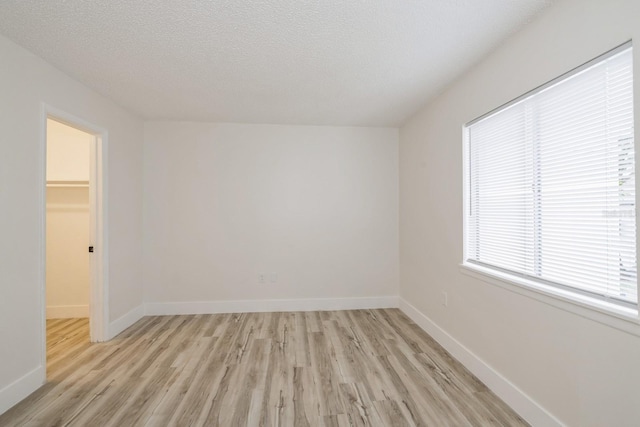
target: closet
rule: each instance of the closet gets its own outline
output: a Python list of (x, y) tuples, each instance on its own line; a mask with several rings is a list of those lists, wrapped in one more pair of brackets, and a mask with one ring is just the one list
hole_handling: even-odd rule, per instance
[(90, 293), (90, 255), (88, 250), (90, 238), (90, 203), (89, 192), (90, 162), (90, 149), (94, 136), (54, 120), (47, 120), (46, 161), (47, 180), (46, 189), (46, 303), (48, 363), (59, 353), (50, 351), (57, 346), (89, 341)]

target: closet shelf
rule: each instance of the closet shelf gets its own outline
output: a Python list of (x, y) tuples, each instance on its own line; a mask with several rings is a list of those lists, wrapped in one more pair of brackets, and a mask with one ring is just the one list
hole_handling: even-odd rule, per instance
[(53, 181), (47, 181), (46, 186), (49, 188), (55, 188), (64, 187), (68, 188), (83, 187), (88, 188), (89, 186), (89, 181), (55, 181), (51, 180)]

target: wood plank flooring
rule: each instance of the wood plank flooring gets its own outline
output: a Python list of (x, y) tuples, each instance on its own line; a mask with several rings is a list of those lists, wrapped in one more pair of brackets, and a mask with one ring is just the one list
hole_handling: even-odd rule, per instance
[(527, 425), (524, 421), (398, 309), (321, 312), (263, 313), (145, 317), (110, 342), (87, 344), (88, 324), (86, 320), (48, 322), (48, 383), (0, 417), (0, 426), (435, 426)]
[(49, 378), (55, 378), (59, 370), (67, 364), (69, 360), (74, 360), (76, 356), (90, 346), (89, 323), (89, 318), (79, 318), (75, 319), (47, 319), (47, 374)]

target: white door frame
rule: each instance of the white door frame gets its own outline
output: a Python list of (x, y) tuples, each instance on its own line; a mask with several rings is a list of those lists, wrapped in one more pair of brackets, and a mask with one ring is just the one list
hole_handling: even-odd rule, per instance
[(92, 343), (109, 340), (108, 329), (108, 259), (107, 170), (107, 157), (108, 135), (107, 130), (76, 116), (43, 103), (42, 107), (40, 161), (41, 186), (40, 217), (41, 223), (40, 274), (41, 284), (40, 288), (41, 332), (41, 361), (46, 367), (46, 161), (47, 119), (53, 119), (93, 135), (95, 139), (90, 148), (91, 155), (90, 160), (90, 245), (94, 247), (94, 252), (90, 258), (90, 335)]

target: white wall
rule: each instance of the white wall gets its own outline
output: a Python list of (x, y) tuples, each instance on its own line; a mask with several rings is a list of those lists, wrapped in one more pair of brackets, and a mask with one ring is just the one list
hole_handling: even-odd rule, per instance
[[(640, 337), (582, 317), (536, 300), (461, 274), (463, 203), (462, 125), (488, 111), (632, 38), (640, 40), (640, 3), (636, 0), (564, 0), (552, 7), (538, 19), (516, 34), (402, 127), (400, 149), (400, 242), (401, 276), (400, 295), (461, 345), (465, 347), (562, 422), (575, 426), (636, 425), (640, 419)], [(635, 121), (640, 124), (640, 49), (635, 50)], [(448, 308), (441, 304), (441, 291), (449, 292)], [(636, 129), (636, 141), (640, 140)]]
[(43, 245), (41, 215), (44, 179), (41, 173), (44, 157), (42, 142), (44, 138), (43, 102), (108, 130), (108, 151), (109, 173), (108, 188), (109, 208), (109, 263), (110, 321), (116, 319), (142, 304), (141, 246), (142, 154), (143, 129), (141, 121), (104, 98), (63, 74), (32, 54), (0, 36), (0, 141), (0, 268), (0, 342), (4, 343), (0, 348), (0, 412), (39, 386), (44, 379), (44, 370), (41, 364), (43, 338), (41, 324), (42, 285), (44, 277), (39, 254)]
[[(360, 298), (398, 295), (398, 129), (156, 122), (145, 124), (144, 231), (144, 274), (147, 303), (201, 302), (276, 299)], [(277, 275), (277, 283), (258, 283), (259, 272)]]
[(47, 181), (88, 181), (90, 173), (90, 147), (95, 137), (92, 135), (54, 120), (47, 119), (47, 151), (46, 155)]

